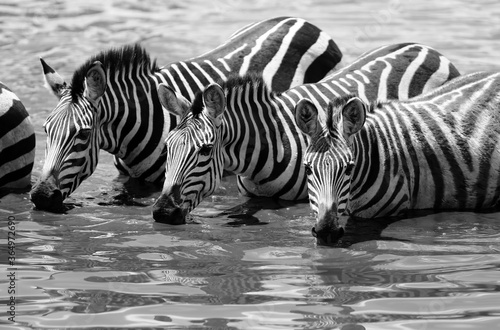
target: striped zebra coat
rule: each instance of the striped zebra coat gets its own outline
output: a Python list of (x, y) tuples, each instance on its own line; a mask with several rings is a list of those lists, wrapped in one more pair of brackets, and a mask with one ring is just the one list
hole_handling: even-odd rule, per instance
[(33, 167), (35, 154), (35, 138), (34, 129), (29, 117), (29, 115), (19, 98), (9, 89), (4, 84), (0, 83), (0, 190), (7, 192), (12, 190), (17, 191), (21, 191), (29, 189), (31, 182), (31, 172)]
[(280, 93), (272, 92), (259, 77), (250, 76), (228, 80), (222, 88), (212, 84), (196, 98), (190, 108), (188, 102), (178, 97), (170, 89), (160, 86), (159, 95), (162, 103), (182, 119), (178, 127), (169, 133), (165, 142), (167, 155), (165, 179), (162, 193), (154, 205), (153, 216), (157, 221), (172, 223), (183, 223), (187, 214), (205, 197), (210, 195), (218, 185), (224, 170), (238, 175), (238, 188), (243, 195), (279, 198), (289, 200), (298, 200), (307, 198), (307, 185), (305, 171), (302, 161), (307, 142), (305, 137), (295, 124), (294, 107), (301, 98), (309, 98), (319, 107), (325, 106), (330, 99), (354, 92), (367, 102), (380, 98), (406, 99), (432, 89), (459, 75), (450, 61), (431, 48), (416, 44), (400, 44), (381, 47), (362, 56), (352, 64), (314, 84), (305, 84)]
[(317, 215), (317, 222), (314, 231), (320, 244), (334, 243), (344, 232), (337, 222), (342, 213), (355, 217), (368, 218), (396, 216), (415, 209), (443, 210), (483, 210), (497, 207), (500, 195), (500, 73), (487, 73), (481, 72), (460, 77), (427, 94), (405, 101), (392, 101), (368, 104), (353, 95), (348, 95), (334, 100), (328, 105), (326, 121), (319, 120), (318, 114), (321, 110), (308, 100), (302, 100), (297, 106), (296, 113), (298, 126), (312, 139), (304, 157), (304, 161), (308, 170), (309, 198), (313, 209)]
[(46, 157), (39, 182), (31, 192), (31, 199), (37, 208), (53, 210), (62, 209), (62, 201), (76, 189), (96, 168), (99, 150), (105, 150), (115, 155), (115, 164), (121, 173), (143, 180), (154, 182), (163, 180), (165, 157), (162, 144), (167, 134), (176, 124), (176, 118), (163, 109), (158, 101), (157, 88), (161, 82), (189, 100), (206, 85), (217, 80), (225, 80), (230, 73), (243, 74), (254, 71), (262, 72), (266, 81), (278, 90), (284, 90), (301, 83), (317, 81), (325, 76), (341, 59), (341, 52), (331, 38), (315, 26), (299, 18), (281, 17), (252, 24), (233, 34), (227, 42), (207, 53), (193, 59), (173, 63), (160, 69), (144, 50), (136, 45), (105, 51), (92, 57), (75, 72), (70, 85), (42, 60), (43, 69), (48, 86), (59, 99), (59, 103), (48, 117), (44, 125), (47, 133)]

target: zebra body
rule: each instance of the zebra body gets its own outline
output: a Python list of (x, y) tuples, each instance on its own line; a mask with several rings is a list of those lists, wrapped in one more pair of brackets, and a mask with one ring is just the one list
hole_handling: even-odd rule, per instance
[(60, 102), (46, 120), (45, 126), (48, 136), (47, 140), (46, 159), (39, 182), (32, 191), (32, 200), (39, 209), (57, 209), (62, 207), (62, 201), (76, 189), (96, 168), (99, 149), (115, 154), (115, 164), (120, 172), (135, 178), (153, 182), (163, 180), (165, 157), (162, 144), (167, 134), (176, 124), (176, 118), (163, 109), (158, 101), (157, 88), (159, 84), (166, 84), (177, 93), (191, 100), (197, 91), (216, 80), (225, 80), (230, 73), (244, 74), (251, 71), (263, 72), (267, 81), (278, 90), (283, 90), (300, 83), (320, 80), (341, 60), (341, 52), (331, 38), (312, 24), (297, 18), (281, 17), (252, 24), (235, 33), (226, 43), (205, 54), (187, 61), (176, 62), (160, 69), (144, 50), (136, 45), (106, 51), (92, 57), (74, 73), (71, 84), (67, 84), (52, 68), (42, 61), (46, 81)]
[[(307, 198), (307, 185), (304, 167), (301, 162), (308, 142), (295, 123), (294, 107), (301, 98), (309, 98), (319, 107), (325, 106), (330, 99), (354, 92), (367, 100), (375, 100), (380, 93), (383, 98), (407, 98), (434, 88), (459, 75), (450, 61), (431, 48), (416, 44), (399, 44), (379, 48), (362, 56), (352, 64), (330, 75), (317, 83), (298, 86), (281, 93), (272, 92), (262, 80), (254, 76), (230, 79), (223, 86), (225, 97), (222, 104), (214, 105), (214, 100), (220, 99), (211, 87), (195, 99), (191, 109), (181, 106), (175, 114), (183, 118), (178, 127), (167, 136), (166, 143), (167, 156), (165, 180), (163, 190), (153, 209), (153, 217), (160, 222), (182, 223), (186, 215), (205, 197), (211, 194), (219, 183), (223, 170), (237, 174), (239, 191), (245, 195), (279, 198), (289, 200), (298, 200)], [(165, 107), (173, 108), (175, 96), (166, 89), (160, 90), (159, 94)], [(228, 109), (224, 111), (217, 111), (220, 107)], [(207, 106), (207, 100), (211, 100), (211, 106)], [(220, 117), (211, 114), (223, 113)]]
[(310, 172), (308, 182), (311, 205), (317, 216), (316, 232), (319, 242), (332, 243), (343, 233), (338, 224), (338, 216), (343, 213), (355, 217), (368, 218), (396, 216), (415, 209), (447, 210), (483, 210), (497, 207), (500, 195), (500, 73), (487, 73), (481, 72), (460, 77), (427, 94), (405, 101), (392, 101), (370, 105), (351, 95), (333, 101), (328, 107), (326, 123), (317, 119), (318, 109), (308, 100), (301, 101), (297, 107), (297, 123), (305, 133), (311, 136), (311, 143), (306, 152), (304, 161)]
[(25, 189), (29, 189), (31, 182), (31, 172), (33, 167), (35, 154), (35, 138), (34, 129), (29, 117), (29, 115), (21, 101), (13, 92), (0, 82), (0, 189), (5, 190), (15, 189), (16, 191)]

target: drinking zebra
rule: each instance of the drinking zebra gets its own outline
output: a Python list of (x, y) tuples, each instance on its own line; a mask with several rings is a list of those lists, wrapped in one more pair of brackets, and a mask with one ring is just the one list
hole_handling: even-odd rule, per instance
[(319, 106), (326, 105), (329, 99), (356, 92), (365, 102), (379, 98), (406, 99), (432, 89), (459, 75), (458, 71), (449, 60), (433, 49), (422, 45), (409, 43), (381, 47), (362, 56), (352, 64), (330, 75), (318, 83), (299, 86), (281, 93), (272, 92), (260, 78), (250, 75), (243, 78), (237, 77), (224, 83), (222, 88), (216, 84), (212, 84), (196, 97), (191, 107), (188, 102), (168, 88), (160, 85), (158, 93), (163, 105), (182, 119), (177, 128), (169, 133), (165, 141), (167, 155), (165, 179), (162, 193), (153, 206), (154, 220), (174, 224), (184, 223), (186, 215), (199, 204), (201, 200), (211, 194), (220, 182), (223, 170), (237, 174), (238, 188), (243, 195), (270, 197), (292, 200), (298, 200), (307, 198), (307, 185), (304, 167), (302, 161), (307, 141), (295, 123), (294, 107), (301, 98), (309, 98)]
[(278, 90), (284, 90), (301, 83), (316, 81), (322, 78), (340, 61), (342, 54), (332, 39), (317, 27), (299, 18), (281, 17), (252, 24), (233, 34), (228, 41), (211, 51), (198, 57), (159, 68), (143, 48), (137, 45), (108, 50), (93, 56), (76, 70), (70, 85), (42, 60), (42, 64), (46, 82), (52, 91), (59, 99), (59, 103), (48, 117), (44, 125), (47, 135), (46, 157), (41, 176), (31, 193), (31, 199), (38, 209), (61, 210), (63, 200), (75, 190), (97, 167), (99, 149), (105, 150), (115, 155), (115, 164), (119, 171), (131, 177), (153, 182), (163, 180), (165, 157), (163, 150), (163, 142), (167, 134), (176, 124), (176, 118), (163, 110), (157, 96), (157, 88), (160, 83), (168, 85), (179, 94), (191, 100), (204, 86), (217, 80), (224, 80), (231, 73), (243, 74), (253, 71), (263, 72), (266, 82)]
[(436, 90), (407, 101), (392, 101), (369, 104), (350, 94), (336, 99), (327, 105), (326, 120), (319, 120), (318, 113), (324, 111), (305, 98), (297, 104), (296, 117), (298, 127), (312, 139), (305, 153), (304, 162), (308, 172), (309, 197), (311, 206), (317, 216), (316, 226), (312, 230), (319, 244), (332, 244), (342, 236), (343, 230), (337, 221), (342, 213), (355, 217), (368, 218), (397, 216), (414, 209), (449, 210), (483, 210), (498, 207), (500, 193), (500, 73), (482, 73), (471, 74), (457, 78)]
[(0, 82), (0, 190), (4, 193), (13, 190), (18, 191), (22, 191), (29, 188), (31, 183), (31, 172), (33, 167), (35, 154), (35, 138), (34, 129), (29, 117), (29, 115), (24, 106), (17, 96), (8, 88)]

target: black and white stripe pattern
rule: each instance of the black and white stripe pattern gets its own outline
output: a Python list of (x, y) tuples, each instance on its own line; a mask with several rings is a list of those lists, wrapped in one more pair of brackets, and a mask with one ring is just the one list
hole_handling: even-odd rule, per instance
[(29, 117), (28, 113), (20, 100), (13, 92), (0, 82), (0, 190), (7, 190), (14, 189), (18, 191), (28, 189), (31, 183), (31, 173), (33, 166), (35, 154), (35, 138), (34, 129)]
[[(281, 17), (256, 23), (236, 32), (226, 43), (203, 55), (186, 61), (176, 62), (160, 69), (140, 46), (129, 46), (104, 52), (92, 57), (75, 72), (71, 84), (67, 84), (54, 70), (44, 63), (44, 74), (49, 85), (60, 101), (54, 112), (69, 112), (68, 117), (50, 115), (46, 123), (49, 149), (40, 182), (41, 188), (32, 192), (40, 198), (44, 198), (37, 192), (46, 191), (50, 194), (59, 191), (63, 199), (73, 192), (94, 170), (97, 163), (98, 149), (103, 149), (115, 155), (115, 164), (121, 172), (135, 178), (151, 181), (163, 180), (165, 157), (162, 144), (167, 134), (176, 124), (176, 118), (163, 109), (158, 101), (157, 88), (160, 83), (166, 84), (189, 100), (204, 86), (217, 80), (224, 80), (231, 73), (243, 74), (253, 71), (263, 72), (266, 80), (277, 90), (283, 90), (304, 82), (317, 81), (326, 75), (341, 59), (341, 52), (330, 37), (313, 25), (299, 18)], [(95, 62), (102, 63), (107, 86), (95, 109), (91, 107), (84, 94), (86, 75)], [(85, 146), (81, 143), (76, 153), (73, 141), (82, 124), (81, 119), (92, 116), (88, 119), (92, 124), (90, 137), (96, 139)], [(44, 203), (38, 203), (38, 207), (43, 208)]]
[[(328, 237), (339, 228), (337, 221), (342, 213), (361, 218), (370, 218), (396, 216), (408, 211), (418, 209), (443, 210), (482, 210), (497, 207), (500, 197), (500, 119), (498, 112), (500, 105), (500, 73), (475, 73), (457, 78), (438, 89), (404, 102), (392, 101), (369, 105), (350, 95), (335, 100), (329, 107), (326, 123), (316, 121), (315, 106), (308, 101), (302, 101), (297, 108), (298, 123), (311, 138), (311, 143), (306, 152), (304, 160), (310, 171), (308, 178), (311, 205), (317, 216), (316, 232), (323, 242), (334, 241)], [(315, 125), (304, 125), (303, 117)]]
[[(272, 92), (261, 78), (250, 75), (243, 78), (230, 79), (222, 85), (226, 96), (227, 108), (218, 125), (214, 125), (216, 118), (209, 117), (209, 112), (203, 111), (202, 94), (193, 104), (191, 114), (185, 114), (183, 125), (169, 134), (166, 140), (166, 147), (169, 152), (175, 152), (179, 155), (195, 155), (201, 147), (199, 141), (211, 141), (214, 150), (222, 150), (211, 154), (211, 159), (200, 162), (197, 157), (177, 159), (173, 157), (167, 157), (167, 171), (162, 194), (155, 205), (153, 216), (160, 221), (176, 221), (167, 219), (170, 214), (169, 208), (181, 208), (183, 214), (189, 213), (203, 197), (209, 196), (218, 183), (223, 170), (237, 174), (240, 192), (246, 195), (279, 198), (289, 200), (305, 199), (307, 195), (305, 170), (302, 161), (307, 141), (295, 123), (294, 108), (300, 99), (309, 98), (319, 107), (325, 106), (331, 98), (355, 92), (364, 100), (376, 100), (379, 95), (383, 98), (407, 98), (432, 89), (459, 75), (456, 69), (449, 60), (431, 48), (417, 44), (399, 44), (379, 48), (362, 56), (352, 64), (330, 75), (317, 83), (301, 85), (281, 93)], [(181, 142), (177, 142), (181, 135)]]

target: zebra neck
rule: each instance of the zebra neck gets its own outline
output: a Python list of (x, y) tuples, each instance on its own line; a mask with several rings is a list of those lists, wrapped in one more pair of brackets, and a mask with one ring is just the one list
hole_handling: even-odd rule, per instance
[(381, 108), (372, 108), (366, 119), (365, 124), (359, 132), (353, 136), (351, 148), (355, 163), (352, 179), (351, 177), (349, 200), (347, 207), (348, 211), (355, 215), (371, 217), (373, 213), (364, 214), (373, 208), (376, 203), (380, 203), (397, 190), (407, 192), (409, 182), (405, 171), (402, 171), (398, 164), (406, 166), (400, 163), (399, 152), (401, 151), (400, 136), (393, 136), (391, 125), (398, 125), (387, 118), (386, 114), (397, 116), (397, 112), (405, 110), (394, 108), (393, 104), (386, 104)]
[(256, 182), (273, 178), (284, 172), (293, 163), (292, 158), (300, 157), (301, 149), (296, 147), (300, 136), (295, 129), (292, 107), (289, 107), (289, 100), (283, 100), (282, 97), (262, 89), (260, 85), (250, 88), (237, 88), (229, 91), (227, 95), (227, 110), (224, 115), (221, 127), (222, 132), (224, 160), (224, 170), (240, 175)]
[(108, 87), (102, 101), (101, 126), (101, 139), (100, 148), (114, 154), (134, 177), (140, 177), (160, 156), (167, 130), (174, 122), (168, 113), (164, 112), (157, 96), (157, 88), (160, 82), (159, 73), (147, 73), (133, 76), (128, 79), (122, 79), (119, 83), (113, 79), (108, 79)]

